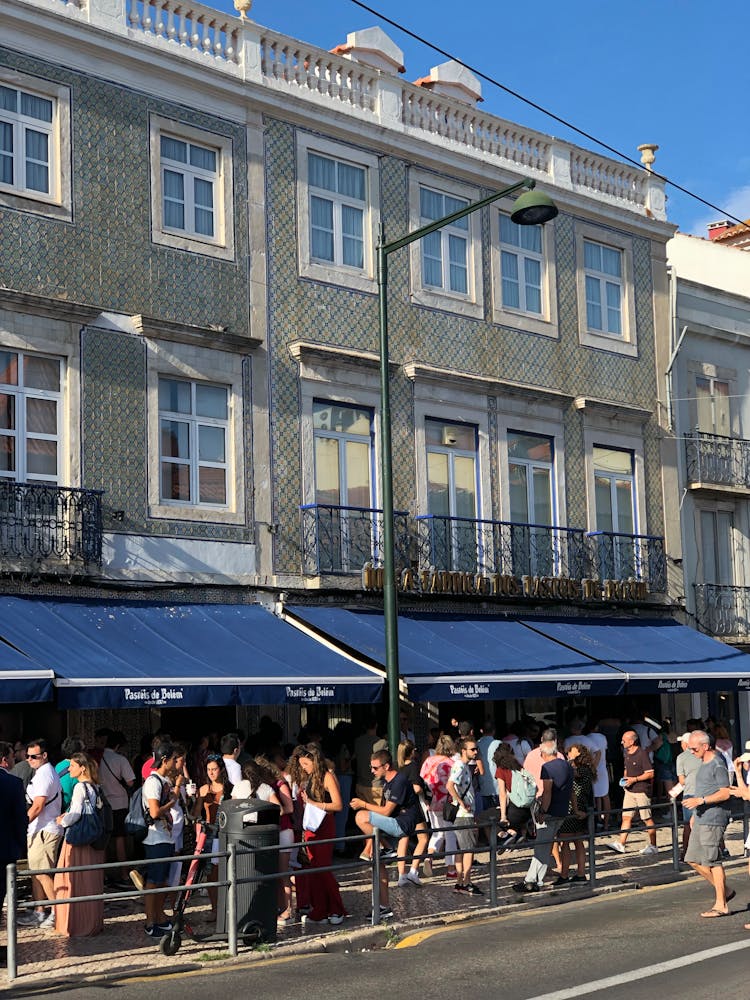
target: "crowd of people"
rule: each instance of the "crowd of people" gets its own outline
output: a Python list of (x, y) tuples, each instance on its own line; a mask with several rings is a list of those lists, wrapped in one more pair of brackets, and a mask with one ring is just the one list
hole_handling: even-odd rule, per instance
[[(492, 720), (486, 720), (477, 736), (472, 722), (454, 720), (446, 730), (431, 729), (425, 750), (418, 749), (406, 715), (401, 716), (401, 741), (394, 761), (373, 717), (358, 736), (347, 722), (328, 733), (303, 732), (297, 745), (284, 744), (281, 729), (267, 719), (250, 741), (241, 733), (207, 734), (188, 747), (162, 732), (145, 738), (137, 756), (128, 760), (123, 733), (98, 729), (91, 747), (75, 736), (64, 739), (55, 765), (45, 738), (0, 743), (0, 804), (7, 819), (0, 840), (0, 861), (27, 859), (29, 870), (54, 872), (31, 877), (34, 907), (19, 914), (18, 923), (74, 937), (94, 935), (103, 929), (103, 900), (65, 905), (72, 896), (102, 896), (106, 877), (109, 888), (162, 890), (143, 895), (146, 935), (159, 938), (173, 929), (169, 914), (185, 871), (173, 858), (186, 850), (185, 832), (195, 822), (207, 825), (213, 865), (220, 850), (216, 827), (217, 813), (226, 800), (257, 798), (278, 809), (279, 837), (278, 921), (281, 928), (299, 918), (312, 925), (341, 923), (348, 915), (331, 865), (335, 854), (349, 854), (345, 831), (360, 831), (360, 859), (371, 864), (373, 848), (380, 854), (380, 917), (391, 917), (388, 861), (396, 858), (398, 889), (411, 890), (442, 871), (456, 893), (480, 897), (475, 853), (494, 829), (500, 854), (524, 842), (532, 850), (528, 870), (511, 888), (523, 895), (544, 888), (551, 867), (555, 887), (586, 881), (586, 843), (592, 827), (621, 831), (608, 847), (624, 854), (633, 820), (640, 815), (649, 839), (641, 854), (657, 853), (652, 802), (683, 793), (683, 859), (712, 884), (716, 898), (704, 917), (723, 915), (732, 896), (720, 874), (730, 797), (750, 798), (746, 774), (750, 753), (734, 758), (725, 728), (691, 720), (679, 740), (669, 733), (669, 723), (639, 718), (619, 727), (620, 754), (612, 750), (613, 733), (574, 714), (567, 721), (567, 737), (526, 717), (498, 738)], [(72, 836), (83, 816), (104, 802), (111, 806), (112, 828), (107, 849)], [(136, 790), (147, 828), (138, 854), (126, 832), (126, 817)], [(217, 890), (208, 888), (212, 914), (217, 915)], [(622, 793), (622, 814), (609, 812)], [(116, 867), (96, 868), (107, 860)]]

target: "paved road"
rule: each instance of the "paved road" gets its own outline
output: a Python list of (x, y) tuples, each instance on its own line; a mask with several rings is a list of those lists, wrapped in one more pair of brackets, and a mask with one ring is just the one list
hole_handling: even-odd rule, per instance
[[(293, 1000), (332, 1000), (337, 997), (357, 996), (357, 1000), (407, 999), (452, 1000), (458, 995), (478, 1000), (564, 1000), (587, 996), (611, 1000), (663, 1000), (666, 996), (687, 1000), (715, 1000), (716, 994), (738, 998), (749, 997), (750, 933), (742, 928), (750, 916), (745, 908), (750, 896), (746, 873), (735, 874), (738, 892), (731, 917), (706, 921), (697, 915), (709, 905), (708, 889), (696, 881), (508, 914), (404, 939), (396, 950), (280, 958), (225, 971), (215, 968), (187, 975), (150, 977), (76, 989), (52, 987), (59, 1000), (183, 1000), (187, 997), (257, 996)], [(12, 990), (7, 996), (40, 997), (43, 993)]]

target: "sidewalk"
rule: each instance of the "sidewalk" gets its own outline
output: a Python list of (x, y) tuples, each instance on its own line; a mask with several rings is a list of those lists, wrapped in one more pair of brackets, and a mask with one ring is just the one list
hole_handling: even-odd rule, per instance
[[(395, 865), (390, 865), (390, 903), (395, 916), (375, 929), (370, 924), (371, 892), (371, 869), (362, 864), (337, 874), (349, 916), (341, 926), (307, 928), (299, 922), (279, 930), (277, 943), (252, 950), (240, 945), (240, 960), (323, 950), (347, 950), (385, 947), (399, 937), (422, 927), (494, 913), (520, 906), (542, 906), (591, 895), (589, 884), (570, 885), (519, 898), (509, 887), (526, 873), (530, 850), (507, 851), (498, 861), (498, 908), (489, 908), (489, 853), (479, 853), (480, 868), (471, 878), (486, 895), (468, 898), (453, 891), (454, 882), (445, 878), (443, 861), (435, 862), (433, 878), (423, 879), (423, 887), (395, 888)], [(76, 980), (119, 979), (132, 975), (166, 972), (230, 962), (225, 942), (200, 943), (185, 937), (177, 955), (167, 959), (159, 950), (158, 943), (143, 934), (144, 919), (138, 898), (112, 899), (105, 904), (105, 930), (95, 938), (67, 939), (52, 932), (19, 927), (18, 942), (18, 979), (9, 987), (25, 991), (36, 983), (49, 986), (74, 974)], [(641, 829), (631, 834), (625, 855), (616, 854), (607, 847), (608, 838), (601, 834), (597, 841), (596, 858), (597, 880), (594, 894), (669, 882), (688, 876), (689, 868), (676, 873), (672, 870), (670, 830), (659, 830), (659, 856), (641, 856), (638, 851), (648, 842)], [(732, 856), (729, 870), (736, 872), (740, 899), (746, 876), (741, 821), (733, 821), (728, 828), (726, 842)], [(187, 908), (196, 932), (212, 932), (207, 898), (194, 897)], [(5, 970), (0, 968), (0, 985), (6, 987)], [(3, 922), (0, 943), (7, 943)]]

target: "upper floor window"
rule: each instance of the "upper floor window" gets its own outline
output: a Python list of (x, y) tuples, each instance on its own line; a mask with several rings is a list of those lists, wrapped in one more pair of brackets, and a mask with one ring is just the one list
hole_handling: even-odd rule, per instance
[(578, 221), (576, 225), (577, 281), (580, 342), (585, 345), (620, 354), (637, 356), (637, 333), (635, 303), (633, 237)]
[[(468, 257), (469, 232), (468, 217), (458, 220), (425, 237), (420, 241), (422, 250), (422, 280), (425, 285), (460, 295), (467, 295), (469, 288)], [(420, 185), (420, 227), (467, 207), (468, 201)]]
[(229, 387), (164, 377), (158, 379), (160, 461), (160, 502), (188, 505), (209, 505), (226, 506), (228, 502), (228, 469)]
[(223, 259), (231, 259), (235, 256), (232, 207), (233, 189), (232, 144), (229, 138), (152, 115), (150, 121), (152, 241), (159, 244)]
[(374, 268), (374, 249), (378, 210), (377, 158), (360, 150), (298, 131), (297, 140), (298, 174), (298, 238), (300, 275), (366, 291), (375, 291)]
[(40, 483), (58, 483), (60, 474), (62, 379), (62, 361), (58, 358), (1, 350), (0, 355), (0, 478), (17, 482)]
[(501, 300), (504, 308), (541, 316), (543, 311), (542, 287), (543, 269), (542, 226), (520, 226), (513, 222), (508, 215), (499, 214), (500, 246)]
[(593, 457), (596, 515), (596, 527), (597, 531), (620, 533), (630, 535), (636, 533), (635, 480), (632, 452), (595, 445), (593, 449)]
[(511, 521), (525, 524), (550, 525), (554, 524), (553, 495), (553, 442), (551, 438), (512, 431), (508, 431), (508, 452), (510, 515)]
[(706, 376), (696, 376), (695, 382), (697, 415), (697, 429), (701, 432), (729, 437), (731, 433), (730, 408), (730, 386), (728, 381)]
[(313, 259), (362, 270), (364, 266), (364, 230), (366, 203), (366, 173), (365, 168), (308, 151), (308, 186), (310, 202), (310, 246)]
[(20, 191), (38, 192), (44, 194), (51, 194), (50, 170), (53, 151), (53, 100), (24, 91), (0, 85), (0, 183)]
[(215, 212), (215, 202), (218, 177), (218, 151), (163, 134), (160, 142), (161, 160), (163, 208), (163, 223), (165, 228), (212, 240), (216, 237)]
[(618, 335), (623, 333), (622, 307), (622, 280), (623, 272), (621, 251), (604, 245), (584, 240), (584, 257), (587, 329)]
[(315, 500), (318, 504), (347, 507), (370, 508), (372, 501), (372, 410), (328, 401), (315, 400), (313, 404), (313, 423), (315, 454), (314, 458), (315, 476)]

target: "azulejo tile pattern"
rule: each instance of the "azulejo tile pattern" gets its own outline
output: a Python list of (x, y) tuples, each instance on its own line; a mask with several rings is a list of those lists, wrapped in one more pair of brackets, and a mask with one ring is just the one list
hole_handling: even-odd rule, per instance
[[(639, 355), (633, 359), (580, 346), (576, 281), (575, 217), (561, 215), (555, 222), (559, 338), (548, 338), (410, 303), (408, 250), (392, 255), (389, 261), (389, 328), (391, 360), (398, 364), (417, 360), (458, 371), (519, 381), (576, 395), (585, 395), (654, 409), (656, 394), (650, 241), (646, 238), (633, 238), (635, 297)], [(301, 497), (298, 372), (287, 351), (288, 342), (302, 337), (324, 344), (377, 351), (377, 302), (373, 296), (298, 278), (296, 257), (294, 127), (280, 120), (267, 120), (266, 133), (269, 287), (269, 336), (275, 517), (281, 525), (276, 552), (276, 571), (297, 572), (300, 567), (298, 513)], [(392, 401), (395, 508), (409, 509), (415, 494), (415, 463), (411, 385), (402, 373), (392, 375)], [(581, 415), (571, 407), (564, 414), (568, 524), (581, 527), (587, 524), (582, 423)], [(408, 163), (395, 155), (380, 158), (381, 211), (388, 239), (408, 231)], [(644, 429), (648, 529), (655, 534), (663, 532), (656, 423), (652, 418)], [(485, 400), (489, 410), (492, 506), (496, 514), (500, 509), (500, 475), (496, 412), (491, 400)], [(487, 218), (483, 219), (483, 261), (486, 314), (490, 316), (491, 275)]]

